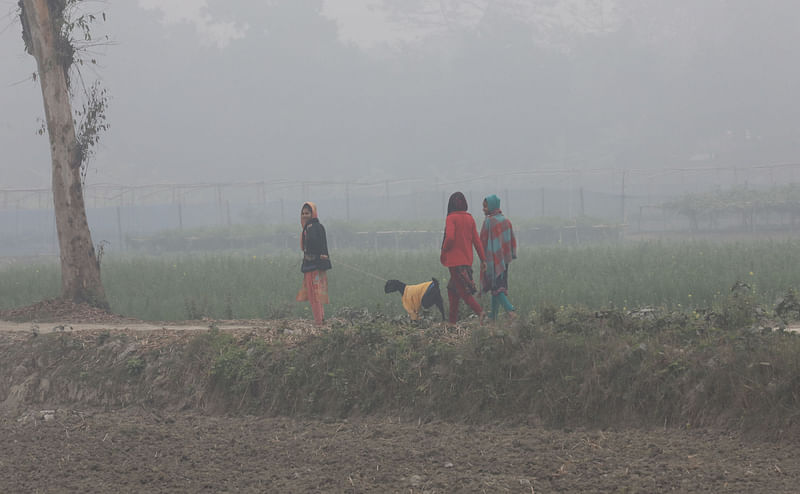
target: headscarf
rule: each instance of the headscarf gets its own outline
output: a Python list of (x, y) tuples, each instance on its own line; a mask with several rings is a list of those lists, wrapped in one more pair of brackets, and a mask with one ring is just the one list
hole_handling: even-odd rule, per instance
[(500, 198), (496, 195), (493, 194), (486, 197), (485, 200), (487, 204), (487, 208), (490, 215), (497, 210), (501, 214), (499, 211), (500, 205)]
[[(503, 224), (506, 220), (500, 208), (500, 198), (496, 195), (492, 194), (485, 198), (488, 213), (485, 217), (481, 233), (485, 232), (488, 236), (490, 244), (489, 243), (490, 250), (497, 250), (491, 248), (496, 246), (495, 241), (507, 242), (511, 240), (508, 238), (497, 238), (496, 225), (499, 224)], [(500, 237), (507, 236), (504, 231), (502, 236)]]
[(450, 196), (448, 204), (447, 214), (457, 211), (467, 211), (468, 208), (467, 201), (463, 193), (459, 191), (460, 192), (455, 192)]
[(303, 228), (300, 240), (301, 250), (305, 250), (304, 246), (305, 242), (306, 231), (308, 224), (313, 223), (312, 219), (313, 220), (318, 219), (318, 215), (317, 208), (316, 204), (310, 201), (306, 201), (301, 208), (301, 212), (307, 206), (311, 208), (311, 218), (308, 220), (304, 220), (301, 214), (301, 224)]

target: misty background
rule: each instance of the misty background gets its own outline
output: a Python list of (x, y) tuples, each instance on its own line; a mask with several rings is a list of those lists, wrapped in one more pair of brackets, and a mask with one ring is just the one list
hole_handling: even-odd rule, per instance
[[(241, 223), (294, 224), (303, 199), (318, 201), (322, 217), (345, 221), (442, 218), (447, 195), (463, 189), (476, 216), (482, 196), (498, 192), (510, 217), (589, 215), (619, 224), (679, 194), (737, 186), (766, 187), (797, 182), (800, 141), (800, 5), (790, 0), (671, 0), (274, 0), (258, 2), (239, 0), (134, 0), (86, 2), (88, 9), (107, 16), (94, 27), (95, 40), (111, 39), (90, 50), (99, 63), (82, 67), (83, 79), (101, 78), (111, 97), (107, 114), (110, 125), (86, 174), (87, 209), (95, 241), (106, 239), (119, 248), (125, 237), (164, 229)], [(0, 170), (0, 231), (17, 239), (3, 251), (19, 254), (34, 236), (48, 238), (33, 250), (48, 252), (54, 239), (48, 192), (51, 166), (47, 138), (37, 134), (44, 116), (34, 59), (24, 52), (15, 0), (0, 0)]]

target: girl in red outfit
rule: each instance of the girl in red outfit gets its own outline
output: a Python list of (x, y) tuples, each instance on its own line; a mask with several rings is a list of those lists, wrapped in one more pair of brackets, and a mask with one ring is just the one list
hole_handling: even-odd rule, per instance
[(444, 236), (441, 251), (440, 260), (443, 265), (449, 268), (450, 278), (447, 286), (449, 302), (449, 322), (454, 325), (458, 319), (459, 301), (463, 299), (474, 312), (479, 315), (480, 323), (484, 321), (485, 313), (472, 295), (478, 291), (472, 278), (473, 246), (481, 261), (481, 272), (486, 269), (484, 249), (481, 244), (474, 219), (467, 211), (468, 207), (466, 199), (462, 192), (455, 192), (450, 196)]
[(304, 274), (303, 286), (296, 297), (297, 301), (309, 301), (316, 325), (321, 326), (324, 321), (324, 311), (323, 304), (329, 303), (327, 278), (326, 271), (332, 268), (328, 252), (325, 229), (318, 219), (316, 204), (306, 201), (301, 209), (301, 224), (303, 228), (301, 239), (301, 248), (304, 253), (301, 270)]

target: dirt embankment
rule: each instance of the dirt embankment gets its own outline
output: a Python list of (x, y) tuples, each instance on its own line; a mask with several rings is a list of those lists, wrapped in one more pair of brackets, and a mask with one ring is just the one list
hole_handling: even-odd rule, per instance
[[(137, 321), (116, 323), (0, 323), (0, 374), (7, 377), (0, 381), (0, 411), (13, 412), (30, 405), (46, 408), (66, 404), (90, 407), (121, 408), (140, 403), (166, 409), (185, 409), (204, 410), (215, 407), (215, 399), (210, 399), (208, 348), (197, 348), (197, 334), (209, 334), (209, 325), (213, 324), (216, 331), (235, 339), (256, 338), (266, 343), (280, 341), (282, 345), (290, 345), (312, 333), (314, 329), (305, 321), (268, 322), (248, 321), (201, 324), (154, 324)], [(229, 407), (223, 403), (220, 409)]]
[[(429, 352), (426, 342), (420, 342), (421, 355), (431, 363), (430, 369), (409, 357), (416, 355), (407, 345), (419, 337), (379, 342), (368, 330), (356, 340), (341, 338), (341, 346), (320, 348), (326, 352), (350, 352), (355, 341), (370, 353), (391, 347), (387, 381), (375, 381), (381, 370), (365, 359), (358, 375), (373, 382), (391, 382), (401, 394), (359, 384), (336, 365), (341, 361), (310, 361), (310, 365), (331, 366), (302, 374), (302, 368), (270, 367), (260, 354), (277, 360), (292, 353), (316, 334), (307, 321), (201, 321), (188, 325), (156, 325), (89, 311), (48, 317), (43, 311), (31, 319), (38, 322), (3, 323), (0, 331), (0, 492), (796, 492), (800, 484), (799, 445), (790, 435), (765, 430), (764, 439), (728, 430), (671, 423), (666, 428), (616, 426), (587, 428), (542, 426), (540, 417), (493, 420), (484, 412), (480, 421), (444, 420), (428, 413), (414, 416), (412, 402), (404, 402), (405, 385), (420, 397), (446, 377), (444, 360), (449, 338), (465, 340), (469, 333), (435, 335), (440, 346)], [(268, 387), (285, 379), (324, 379), (297, 395), (307, 402), (288, 406)], [(362, 413), (347, 402), (372, 389), (371, 394), (395, 402), (377, 413)], [(477, 384), (485, 367), (462, 382), (469, 396), (497, 400), (493, 393), (503, 390)], [(476, 346), (487, 353), (461, 364), (473, 367), (481, 360), (499, 359), (508, 347)], [(255, 389), (250, 385), (264, 368), (280, 377)], [(644, 361), (644, 350), (632, 350), (636, 362)], [(428, 380), (403, 383), (430, 372)], [(765, 375), (773, 371), (760, 365), (754, 371)], [(664, 362), (664, 368), (677, 373), (673, 362)], [(505, 374), (487, 377), (509, 382)]]
[(56, 300), (47, 300), (27, 307), (0, 312), (0, 375), (5, 376), (0, 382), (0, 412), (16, 412), (30, 405), (41, 408), (67, 404), (83, 407), (103, 407), (118, 408), (144, 402), (157, 407), (201, 409), (205, 407), (209, 371), (207, 358), (201, 361), (194, 358), (192, 342), (198, 334), (207, 333), (210, 327), (233, 338), (257, 338), (268, 344), (279, 340), (284, 344), (290, 344), (316, 331), (308, 321), (192, 321), (181, 323), (152, 323), (124, 317), (85, 305)]
[[(800, 481), (800, 444), (790, 440), (771, 442), (713, 429), (585, 429), (555, 428), (517, 422), (474, 424), (389, 414), (335, 418), (328, 416), (277, 417), (219, 413), (220, 409), (235, 410), (239, 404), (230, 394), (220, 395), (207, 389), (208, 366), (190, 364), (196, 334), (190, 331), (56, 330), (52, 335), (17, 332), (0, 335), (0, 435), (5, 441), (0, 453), (0, 492), (254, 492), (425, 492), (429, 493), (540, 492), (796, 492)], [(305, 338), (300, 329), (278, 328), (236, 329), (240, 337)]]

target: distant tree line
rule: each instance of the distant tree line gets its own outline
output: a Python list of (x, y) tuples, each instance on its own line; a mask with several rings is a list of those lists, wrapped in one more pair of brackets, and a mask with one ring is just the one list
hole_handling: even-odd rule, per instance
[(757, 218), (777, 218), (782, 221), (788, 218), (791, 228), (795, 227), (800, 217), (800, 184), (790, 184), (763, 190), (757, 190), (745, 187), (701, 193), (689, 193), (676, 200), (664, 203), (663, 207), (684, 216), (690, 221), (692, 230), (698, 231), (703, 223), (710, 229), (717, 227), (724, 220), (736, 219), (741, 227), (751, 230), (756, 227)]

